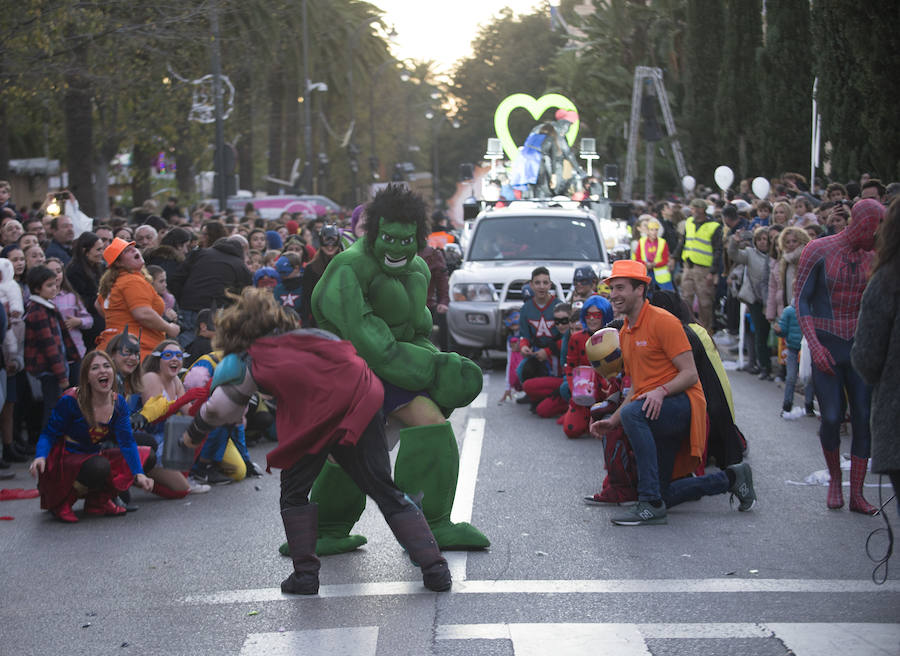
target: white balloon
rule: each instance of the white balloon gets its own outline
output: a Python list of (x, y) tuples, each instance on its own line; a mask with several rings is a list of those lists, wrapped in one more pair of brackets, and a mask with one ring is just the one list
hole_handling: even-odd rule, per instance
[(715, 182), (720, 188), (723, 191), (727, 190), (730, 186), (734, 179), (734, 174), (731, 168), (723, 165), (716, 168), (714, 175)]
[(689, 192), (693, 191), (696, 185), (696, 181), (694, 177), (689, 175), (687, 175), (682, 178), (682, 184), (685, 192)]
[(754, 194), (760, 199), (766, 199), (770, 190), (770, 183), (765, 177), (756, 177), (752, 182), (752, 189)]

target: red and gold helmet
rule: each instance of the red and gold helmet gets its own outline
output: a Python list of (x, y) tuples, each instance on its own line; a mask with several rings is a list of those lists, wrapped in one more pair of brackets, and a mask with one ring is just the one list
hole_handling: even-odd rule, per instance
[(595, 332), (587, 341), (585, 345), (585, 351), (589, 361), (596, 372), (605, 378), (612, 378), (623, 371), (623, 361), (618, 332), (615, 328), (604, 328)]

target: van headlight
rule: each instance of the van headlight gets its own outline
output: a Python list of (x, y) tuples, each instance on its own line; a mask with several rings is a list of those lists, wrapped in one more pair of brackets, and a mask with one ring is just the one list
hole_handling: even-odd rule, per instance
[(486, 283), (455, 283), (452, 288), (452, 297), (454, 301), (466, 301), (489, 302), (497, 301), (493, 287)]

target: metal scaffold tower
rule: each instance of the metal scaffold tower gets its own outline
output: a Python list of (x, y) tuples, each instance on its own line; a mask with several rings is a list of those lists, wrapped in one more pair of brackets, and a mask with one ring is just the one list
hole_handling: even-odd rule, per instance
[[(664, 87), (662, 70), (658, 68), (640, 66), (635, 69), (630, 121), (629, 127), (626, 172), (622, 193), (625, 200), (631, 200), (633, 186), (637, 173), (637, 154), (638, 131), (642, 116), (655, 123), (655, 108), (652, 104), (652, 96), (655, 95), (661, 110), (672, 150), (679, 180), (683, 179), (687, 172), (666, 92)], [(653, 170), (655, 143), (661, 137), (649, 138), (645, 134), (646, 149), (645, 198), (652, 196), (653, 183)], [(653, 92), (644, 97), (645, 80)]]

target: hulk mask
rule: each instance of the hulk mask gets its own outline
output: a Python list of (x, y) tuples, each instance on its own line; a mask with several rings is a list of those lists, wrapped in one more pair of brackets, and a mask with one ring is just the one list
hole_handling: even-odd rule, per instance
[(383, 272), (388, 275), (396, 276), (409, 271), (418, 250), (416, 238), (417, 225), (412, 223), (391, 222), (382, 217), (379, 220), (379, 230), (378, 235), (372, 247), (375, 258)]

